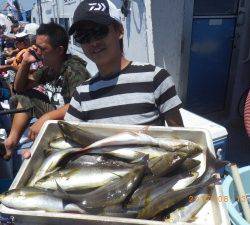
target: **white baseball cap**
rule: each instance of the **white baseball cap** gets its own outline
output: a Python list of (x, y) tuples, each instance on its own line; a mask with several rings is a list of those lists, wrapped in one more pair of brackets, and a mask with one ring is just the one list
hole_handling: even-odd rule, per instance
[(20, 38), (24, 37), (28, 35), (36, 35), (36, 32), (39, 27), (39, 25), (35, 23), (28, 23), (30, 24), (26, 24), (23, 31), (19, 33), (18, 32), (15, 36), (16, 38)]

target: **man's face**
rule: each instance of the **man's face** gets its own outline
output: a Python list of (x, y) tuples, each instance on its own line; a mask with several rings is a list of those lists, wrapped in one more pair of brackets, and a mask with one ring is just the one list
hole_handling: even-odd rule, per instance
[(20, 26), (13, 26), (12, 29), (12, 33), (16, 34), (17, 33), (18, 33), (20, 28), (18, 27)]
[(83, 43), (81, 43), (81, 38), (79, 38), (82, 49), (86, 56), (98, 65), (105, 65), (116, 58), (120, 54), (121, 50), (120, 47), (119, 42), (121, 35), (121, 31), (115, 29), (114, 25), (112, 24), (107, 27), (107, 26), (100, 25), (92, 22), (83, 22), (78, 26), (75, 37), (87, 37), (83, 39)]
[(58, 62), (58, 58), (60, 57), (60, 54), (56, 47), (54, 49), (50, 43), (49, 37), (46, 35), (37, 35), (36, 40), (36, 45), (38, 49), (37, 51), (39, 55), (41, 55), (43, 59), (44, 65), (51, 67), (56, 66)]
[(28, 40), (24, 38), (17, 38), (15, 41), (15, 47), (19, 49), (20, 50), (24, 49), (29, 47)]

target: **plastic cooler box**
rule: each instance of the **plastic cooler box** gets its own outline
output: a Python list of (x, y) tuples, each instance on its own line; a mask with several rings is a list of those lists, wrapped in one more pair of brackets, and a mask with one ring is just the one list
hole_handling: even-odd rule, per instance
[(228, 147), (227, 144), (227, 136), (228, 134), (226, 129), (222, 126), (209, 120), (202, 117), (186, 110), (182, 109), (181, 108), (180, 112), (182, 116), (184, 127), (197, 128), (203, 128), (208, 130), (212, 138), (214, 146), (215, 151), (219, 159), (225, 159)]

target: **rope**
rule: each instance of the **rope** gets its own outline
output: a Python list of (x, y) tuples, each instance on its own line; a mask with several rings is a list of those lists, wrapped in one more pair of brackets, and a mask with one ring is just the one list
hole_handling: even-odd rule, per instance
[(244, 113), (244, 122), (246, 130), (247, 133), (249, 138), (250, 138), (250, 91), (249, 89), (245, 104)]

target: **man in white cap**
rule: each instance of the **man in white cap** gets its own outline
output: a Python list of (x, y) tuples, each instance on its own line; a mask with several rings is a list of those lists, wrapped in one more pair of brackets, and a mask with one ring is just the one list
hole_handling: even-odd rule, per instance
[(36, 30), (38, 29), (39, 25), (34, 23), (30, 23), (30, 24), (25, 25), (24, 30), (21, 32), (14, 35), (15, 39), (15, 45), (17, 49), (17, 53), (18, 52), (16, 56), (6, 61), (8, 63), (5, 65), (0, 66), (0, 72), (5, 72), (9, 70), (17, 71), (22, 61), (22, 55), (26, 52), (28, 48), (34, 44), (35, 44)]
[(120, 17), (120, 12), (110, 0), (84, 0), (79, 4), (74, 13), (73, 23), (69, 31), (70, 35), (74, 34), (74, 38), (81, 46), (85, 55), (95, 63), (99, 71), (94, 77), (77, 88), (71, 100), (69, 108), (64, 120), (77, 121), (83, 121), (99, 123), (133, 124), (154, 125), (164, 125), (166, 121), (169, 126), (183, 126), (182, 119), (179, 110), (181, 106), (181, 101), (176, 93), (175, 87), (170, 75), (166, 70), (147, 63), (140, 63), (128, 60), (124, 55), (123, 50), (123, 38), (124, 32)]
[(19, 38), (24, 37), (28, 35), (34, 35), (35, 37), (36, 33), (37, 29), (38, 29), (39, 25), (35, 23), (28, 23), (30, 24), (26, 24), (23, 31), (21, 32), (16, 34), (15, 37)]

